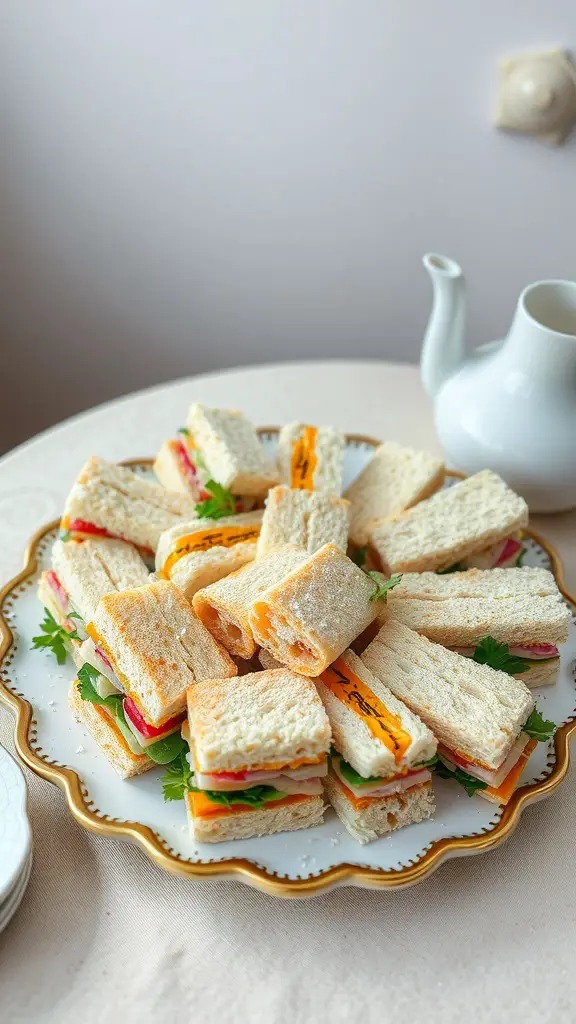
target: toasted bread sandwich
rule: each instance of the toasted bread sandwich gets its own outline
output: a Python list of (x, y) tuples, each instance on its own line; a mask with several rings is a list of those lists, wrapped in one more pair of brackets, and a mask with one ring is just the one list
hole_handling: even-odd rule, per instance
[(570, 615), (552, 573), (545, 569), (524, 567), (511, 569), (471, 570), (444, 575), (427, 572), (420, 574), (404, 574), (399, 585), (390, 592), (385, 616), (389, 615), (429, 639), (470, 657), (484, 657), (487, 638), (508, 648), (507, 671), (520, 676), (531, 689), (556, 682), (560, 661), (558, 646), (567, 640)]
[(194, 839), (204, 842), (217, 842), (309, 827), (321, 823), (324, 810), (322, 781), (327, 771), (327, 754), (330, 747), (330, 724), (313, 682), (284, 669), (247, 674), (237, 679), (212, 679), (199, 683), (188, 690), (188, 720), (191, 764), (194, 774), (185, 798)]
[(450, 567), (476, 552), (487, 548), (527, 525), (528, 509), (525, 501), (511, 490), (498, 475), (489, 470), (484, 470), (432, 496), (399, 515), (378, 523), (372, 531), (370, 540), (386, 573), (437, 571)]
[(408, 448), (394, 442), (385, 442), (378, 447), (370, 461), (347, 489), (344, 495), (351, 503), (350, 538), (355, 545), (366, 546), (377, 521), (395, 516), (433, 494), (444, 482), (445, 468), (441, 460), (423, 452)]
[(57, 539), (52, 550), (52, 568), (43, 572), (40, 578), (38, 594), (40, 600), (51, 616), (54, 624), (52, 630), (46, 629), (44, 637), (35, 638), (35, 647), (49, 647), (56, 653), (69, 652), (78, 668), (83, 662), (81, 645), (86, 636), (85, 625), (92, 617), (101, 598), (111, 592), (140, 587), (148, 582), (149, 572), (136, 550), (122, 541), (96, 538), (83, 541), (70, 540), (65, 542)]
[(292, 489), (300, 489), (340, 496), (342, 491), (343, 465), (345, 442), (344, 434), (332, 426), (309, 426), (296, 421), (283, 427), (280, 431), (277, 452), (277, 462), (281, 483)]
[(361, 843), (369, 842), (398, 828), (430, 817), (434, 810), (429, 762), (435, 758), (437, 743), (431, 731), (350, 651), (346, 651), (314, 681), (329, 717), (333, 738), (329, 775), (325, 782), (327, 796), (350, 834)]
[[(185, 714), (186, 690), (199, 680), (213, 676), (224, 677), (237, 675), (237, 667), (193, 613), (191, 606), (173, 583), (160, 581), (135, 589), (107, 595), (102, 598), (87, 629), (90, 638), (83, 646), (85, 662), (79, 673), (79, 684), (76, 688), (85, 704), (79, 704), (75, 690), (71, 702), (78, 717), (86, 704), (96, 705), (101, 715), (106, 713), (116, 727), (126, 727), (131, 752), (138, 758), (144, 755), (158, 763), (170, 762), (178, 752), (171, 737), (179, 733)], [(99, 742), (99, 735), (93, 730), (94, 718), (91, 708), (86, 706), (83, 720)], [(124, 748), (119, 758), (127, 756)]]
[(356, 565), (335, 545), (327, 544), (254, 598), (249, 617), (249, 623), (256, 642), (267, 650), (281, 663), (306, 676), (317, 676), (328, 667), (373, 620), (380, 609), (375, 597), (375, 582)]
[(391, 617), (361, 656), (362, 662), (404, 703), (425, 722), (437, 738), (440, 763), (457, 781), (470, 782), (480, 795), (499, 803), (507, 803), (515, 789), (524, 766), (535, 745), (535, 737), (543, 739), (541, 726), (553, 723), (537, 723), (533, 696), (523, 682), (502, 671), (475, 662), (434, 643)]
[(348, 535), (349, 502), (322, 492), (290, 488), (282, 485), (269, 490), (257, 551), (257, 558), (268, 553), (275, 548), (287, 544), (295, 544), (312, 554), (327, 543), (332, 543), (346, 552)]
[(209, 408), (196, 402), (190, 407), (187, 424), (196, 451), (200, 456), (203, 471), (208, 479), (215, 481), (235, 495), (261, 497), (279, 481), (276, 469), (260, 441), (254, 425), (240, 412)]
[(62, 531), (76, 539), (91, 539), (101, 537), (123, 540), (133, 544), (146, 557), (152, 556), (156, 550), (160, 535), (172, 526), (195, 517), (195, 505), (185, 494), (168, 491), (160, 485), (145, 479), (129, 469), (92, 456), (83, 468), (68, 497), (61, 523)]
[(259, 510), (214, 520), (198, 519), (172, 527), (161, 535), (156, 554), (156, 573), (160, 578), (172, 580), (190, 601), (197, 591), (229, 575), (255, 558), (263, 513)]

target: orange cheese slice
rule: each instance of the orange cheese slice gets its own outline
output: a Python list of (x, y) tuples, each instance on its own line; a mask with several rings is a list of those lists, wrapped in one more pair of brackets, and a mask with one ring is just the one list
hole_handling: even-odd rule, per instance
[(224, 526), (205, 529), (178, 538), (174, 551), (169, 555), (164, 564), (162, 572), (166, 578), (170, 578), (171, 569), (182, 557), (195, 552), (204, 552), (215, 547), (229, 548), (241, 543), (256, 542), (259, 536), (261, 527), (257, 525), (244, 527), (232, 526)]
[(377, 738), (393, 753), (397, 764), (401, 761), (412, 742), (412, 737), (403, 729), (400, 717), (391, 713), (373, 692), (350, 668), (342, 658), (338, 658), (333, 664), (320, 675), (320, 679), (331, 692), (335, 696), (361, 718), (373, 734)]
[(310, 798), (303, 794), (288, 795), (282, 799), (270, 802), (261, 807), (256, 807), (252, 805), (236, 804), (229, 806), (212, 802), (205, 793), (200, 791), (187, 794), (194, 818), (206, 818), (227, 816), (233, 814), (254, 812), (264, 809), (281, 807), (308, 799)]
[(300, 437), (294, 442), (291, 463), (291, 489), (314, 490), (314, 476), (318, 461), (316, 451), (318, 428), (310, 426), (305, 426)]
[(531, 754), (537, 745), (537, 741), (532, 739), (527, 744), (519, 759), (498, 788), (489, 786), (485, 789), (477, 791), (479, 795), (499, 804), (507, 804), (515, 791), (520, 778), (526, 764)]

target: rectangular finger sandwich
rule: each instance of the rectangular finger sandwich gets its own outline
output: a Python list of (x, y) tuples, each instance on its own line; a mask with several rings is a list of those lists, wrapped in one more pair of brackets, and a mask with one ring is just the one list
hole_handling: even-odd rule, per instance
[(105, 537), (127, 541), (139, 549), (141, 554), (149, 557), (155, 552), (161, 533), (180, 522), (195, 517), (195, 505), (185, 494), (168, 491), (160, 485), (145, 479), (129, 469), (92, 456), (83, 468), (67, 499), (61, 525), (63, 531), (78, 539)]
[(347, 489), (344, 495), (351, 503), (350, 539), (359, 547), (367, 544), (373, 529), (379, 520), (395, 516), (433, 494), (444, 482), (445, 468), (442, 461), (427, 453), (408, 448), (394, 442), (385, 442), (378, 447), (370, 461)]
[(256, 511), (213, 520), (198, 519), (170, 528), (161, 535), (156, 554), (156, 574), (164, 579), (171, 579), (190, 601), (197, 591), (230, 574), (255, 558), (262, 520), (263, 511)]
[(525, 501), (508, 487), (498, 475), (489, 470), (484, 470), (432, 496), (399, 515), (377, 524), (372, 531), (370, 542), (380, 559), (385, 573), (437, 571), (452, 566), (473, 553), (484, 549), (527, 525), (528, 509)]
[(334, 661), (369, 624), (378, 613), (374, 582), (336, 546), (327, 544), (255, 598), (250, 612), (249, 621), (256, 642), (267, 650), (281, 663), (306, 676), (317, 676)]
[(280, 431), (277, 452), (277, 462), (281, 483), (290, 488), (313, 491), (340, 496), (342, 491), (343, 465), (345, 438), (341, 432), (332, 426), (323, 426), (319, 427), (293, 422), (283, 427)]
[[(176, 756), (168, 740), (179, 731), (185, 715), (186, 690), (202, 678), (235, 676), (238, 668), (196, 617), (190, 605), (173, 583), (161, 581), (132, 590), (109, 594), (102, 598), (87, 629), (90, 640), (85, 643), (86, 662), (79, 674), (78, 696), (73, 690), (74, 711), (100, 741), (93, 729), (94, 719), (90, 705), (96, 705), (121, 731), (129, 749), (123, 745), (116, 767), (133, 753), (137, 758), (135, 765), (141, 770), (140, 758), (144, 755), (156, 762), (164, 763)], [(80, 715), (86, 705), (86, 715)]]
[(322, 780), (326, 775), (331, 735), (329, 722), (313, 682), (284, 669), (247, 674), (235, 680), (213, 679), (199, 683), (188, 691), (188, 733), (191, 765), (194, 773), (192, 784), (185, 796), (193, 837), (202, 842), (217, 842), (307, 828), (321, 823), (324, 810)]
[(241, 412), (209, 408), (199, 403), (194, 403), (189, 410), (187, 426), (208, 478), (213, 480), (236, 495), (262, 496), (278, 482), (278, 475), (272, 461), (266, 452), (251, 421)]
[(349, 502), (322, 492), (292, 489), (282, 485), (269, 490), (257, 551), (258, 558), (283, 544), (295, 544), (311, 554), (327, 543), (332, 543), (346, 552), (348, 535)]
[(570, 615), (552, 573), (545, 569), (524, 567), (511, 569), (471, 570), (443, 575), (434, 573), (404, 574), (399, 585), (389, 592), (386, 614), (433, 641), (469, 657), (474, 657), (476, 648), (489, 638), (508, 647), (512, 674), (518, 674), (528, 687), (537, 687), (554, 683), (557, 678), (560, 661), (559, 645), (567, 641)]
[(391, 617), (361, 656), (362, 663), (431, 729), (438, 741), (438, 753), (443, 765), (453, 773), (462, 772), (480, 784), (478, 794), (499, 803), (507, 803), (514, 791), (525, 763), (535, 745), (525, 729), (534, 710), (534, 698), (524, 683), (506, 673), (475, 662), (434, 643)]
[(324, 785), (328, 798), (350, 834), (361, 843), (367, 843), (398, 828), (429, 818), (435, 809), (428, 762), (435, 757), (437, 743), (430, 729), (405, 705), (350, 651), (345, 651), (315, 682), (330, 722), (333, 738), (329, 773)]
[[(146, 584), (149, 577), (149, 571), (135, 549), (122, 541), (96, 538), (79, 542), (71, 538), (68, 542), (57, 540), (54, 544), (51, 557), (52, 568), (43, 572), (40, 579), (38, 594), (40, 600), (60, 628), (59, 636), (78, 667), (82, 664), (81, 645), (86, 636), (85, 625), (92, 617), (101, 598), (111, 592), (134, 588)], [(64, 633), (75, 634), (76, 638), (66, 639)], [(45, 640), (41, 646), (50, 646)]]
[(195, 612), (204, 624), (224, 647), (237, 658), (250, 659), (256, 652), (257, 648), (250, 619), (250, 613), (253, 603), (260, 593), (276, 583), (298, 566), (302, 565), (308, 557), (306, 552), (294, 546), (286, 546), (274, 550), (267, 555), (247, 564), (239, 570), (196, 592), (192, 601)]

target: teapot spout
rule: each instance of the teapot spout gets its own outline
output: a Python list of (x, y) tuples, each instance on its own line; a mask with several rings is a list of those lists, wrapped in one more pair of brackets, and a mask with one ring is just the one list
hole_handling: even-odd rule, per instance
[(440, 388), (462, 363), (464, 358), (465, 292), (465, 280), (460, 266), (452, 260), (438, 254), (428, 253), (423, 258), (423, 263), (430, 276), (433, 286), (433, 306), (423, 343), (420, 364), (422, 381), (429, 398), (434, 399)]

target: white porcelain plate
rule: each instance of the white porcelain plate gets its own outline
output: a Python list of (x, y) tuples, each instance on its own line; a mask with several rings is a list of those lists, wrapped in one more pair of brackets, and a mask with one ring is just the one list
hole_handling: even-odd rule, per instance
[(26, 811), (26, 786), (23, 774), (19, 766), (4, 748), (0, 746), (0, 923), (3, 915), (4, 908), (18, 885), (31, 850), (31, 833)]
[[(63, 787), (75, 816), (88, 828), (137, 841), (165, 869), (179, 874), (236, 877), (279, 895), (307, 895), (336, 885), (351, 884), (385, 887), (411, 884), (428, 874), (445, 858), (484, 850), (504, 840), (514, 828), (523, 807), (555, 789), (566, 773), (576, 704), (574, 665), (576, 657), (576, 625), (572, 621), (569, 640), (562, 650), (560, 681), (536, 694), (543, 716), (565, 726), (549, 744), (539, 744), (522, 777), (522, 787), (505, 810), (477, 797), (470, 798), (454, 782), (434, 779), (437, 809), (433, 819), (406, 828), (363, 847), (350, 837), (330, 808), (322, 826), (309, 830), (219, 844), (196, 844), (189, 835), (183, 803), (164, 803), (160, 785), (161, 769), (128, 781), (121, 781), (84, 728), (75, 722), (67, 706), (67, 692), (75, 673), (71, 662), (60, 668), (51, 655), (31, 650), (31, 638), (37, 631), (43, 613), (35, 592), (40, 571), (49, 565), (50, 548), (55, 534), (55, 528), (36, 539), (32, 549), (38, 554), (38, 566), (29, 567), (4, 593), (3, 611), (14, 641), (5, 629), (5, 654), (1, 672), (5, 698), (18, 713), (17, 743), (20, 754), (35, 771)], [(353, 479), (368, 460), (376, 442), (349, 437), (345, 455), (345, 485)], [(557, 574), (561, 571), (555, 553), (543, 542), (527, 537), (525, 564), (552, 567)], [(276, 431), (262, 432), (266, 445), (274, 446)], [(21, 694), (33, 709), (15, 696)]]

